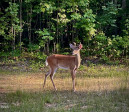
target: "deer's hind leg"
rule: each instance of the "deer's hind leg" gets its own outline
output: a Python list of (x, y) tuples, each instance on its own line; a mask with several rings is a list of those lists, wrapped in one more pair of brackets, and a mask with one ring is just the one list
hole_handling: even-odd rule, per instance
[(50, 68), (48, 73), (45, 74), (44, 84), (43, 85), (43, 89), (45, 86), (47, 77), (51, 74), (51, 68)]
[(55, 67), (51, 69), (50, 79), (51, 79), (54, 89), (57, 90), (53, 80), (54, 76), (54, 75), (56, 72), (58, 68), (59, 67)]

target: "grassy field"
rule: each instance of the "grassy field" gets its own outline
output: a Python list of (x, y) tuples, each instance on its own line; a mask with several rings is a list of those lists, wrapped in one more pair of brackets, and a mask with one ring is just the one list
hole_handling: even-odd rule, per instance
[(125, 112), (129, 112), (129, 68), (125, 66), (110, 66), (98, 65), (96, 66), (89, 67), (83, 66), (81, 66), (77, 73), (76, 80), (76, 92), (72, 92), (72, 84), (71, 77), (69, 71), (61, 70), (57, 70), (59, 71), (55, 74), (54, 81), (57, 88), (57, 92), (56, 90), (55, 92), (49, 77), (48, 76), (45, 88), (44, 90), (42, 87), (45, 73), (48, 69), (46, 71), (46, 68), (41, 71), (37, 72), (22, 72), (13, 70), (11, 71), (0, 70), (0, 112), (55, 112), (67, 112), (65, 111), (72, 112)]

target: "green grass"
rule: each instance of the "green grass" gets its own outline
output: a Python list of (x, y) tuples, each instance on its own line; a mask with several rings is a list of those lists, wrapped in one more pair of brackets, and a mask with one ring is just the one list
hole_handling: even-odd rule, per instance
[(55, 92), (53, 91), (37, 92), (31, 93), (33, 92), (27, 92), (17, 91), (13, 93), (9, 93), (4, 96), (4, 99), (2, 99), (2, 102), (5, 102), (7, 108), (0, 108), (0, 111), (3, 112), (55, 112), (66, 112), (64, 111), (73, 112), (116, 112), (128, 112), (129, 108), (129, 97), (128, 90), (120, 91), (122, 90), (118, 90), (114, 91), (110, 91), (92, 92), (76, 92), (76, 93), (69, 91), (59, 91)]
[(81, 76), (79, 77), (83, 76), (88, 77), (116, 77), (123, 76), (121, 77), (129, 75), (129, 67), (127, 66), (121, 65), (117, 66), (113, 66), (112, 64), (112, 66), (102, 65), (97, 65), (90, 67), (82, 66), (79, 68), (79, 72)]

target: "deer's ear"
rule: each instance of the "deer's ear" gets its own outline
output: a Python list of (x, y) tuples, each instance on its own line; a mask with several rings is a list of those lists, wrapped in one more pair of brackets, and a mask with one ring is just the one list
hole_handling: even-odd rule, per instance
[(79, 49), (82, 49), (83, 46), (80, 42)]
[(70, 43), (71, 44), (69, 44), (71, 49), (75, 49), (76, 47), (76, 46)]
[(76, 46), (76, 44), (77, 43), (73, 42), (74, 46)]

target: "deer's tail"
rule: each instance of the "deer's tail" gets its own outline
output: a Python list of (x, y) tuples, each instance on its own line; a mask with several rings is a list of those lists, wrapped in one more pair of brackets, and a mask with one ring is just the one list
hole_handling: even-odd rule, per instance
[(46, 66), (48, 66), (47, 57), (45, 62), (46, 64)]

